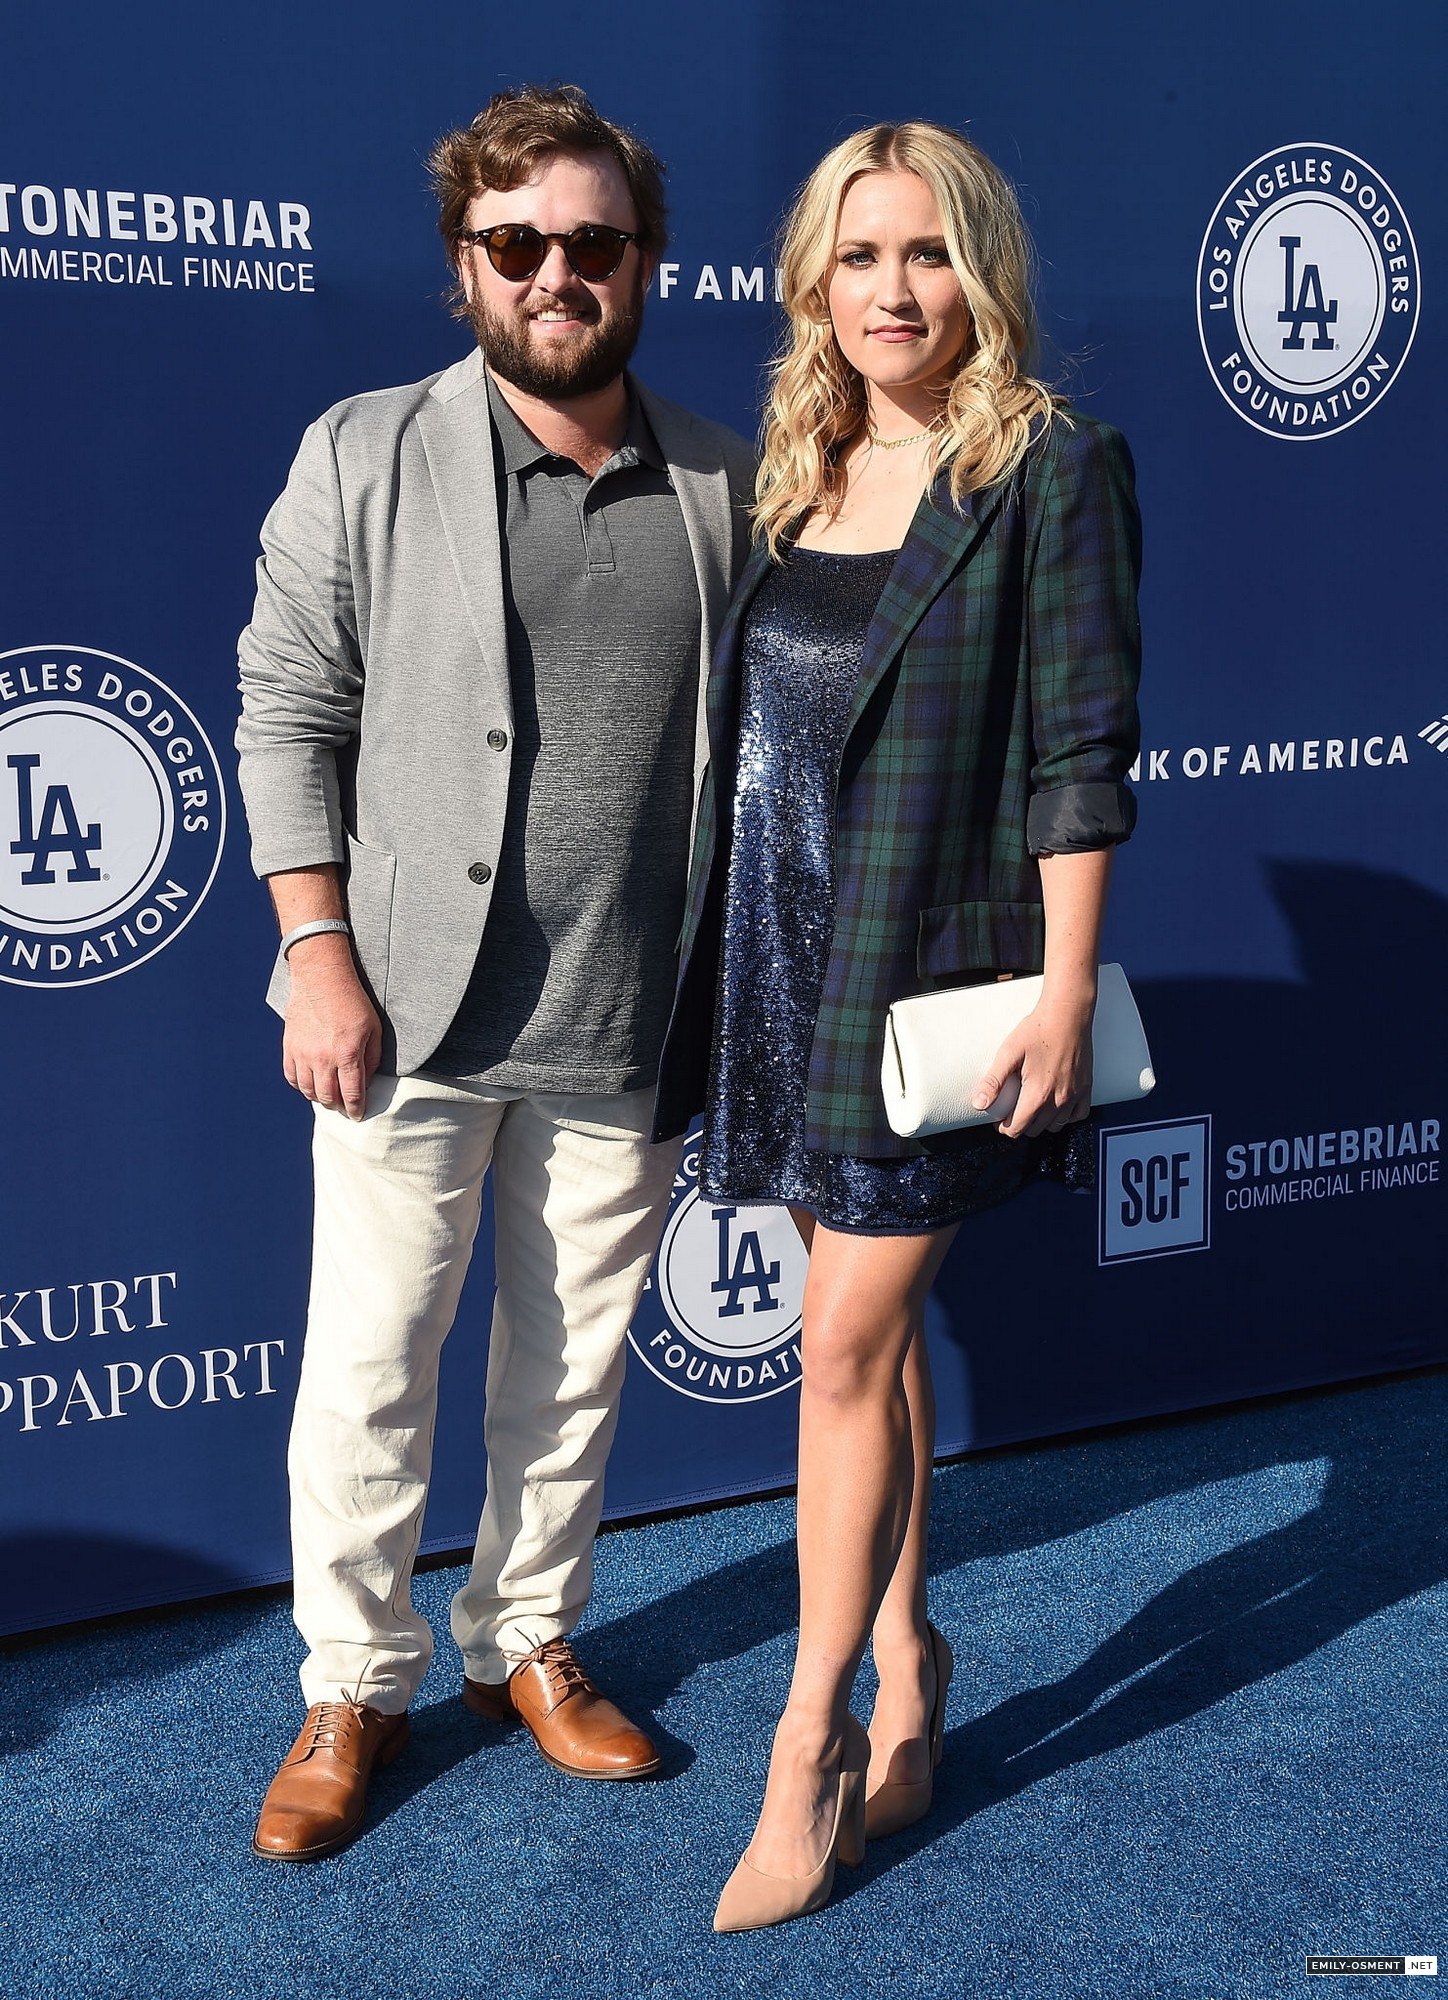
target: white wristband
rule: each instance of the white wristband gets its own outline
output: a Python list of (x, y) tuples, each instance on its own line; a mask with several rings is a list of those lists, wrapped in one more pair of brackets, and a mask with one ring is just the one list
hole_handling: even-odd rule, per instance
[(280, 945), (281, 954), (285, 959), (294, 943), (310, 936), (328, 933), (340, 933), (350, 935), (350, 924), (343, 918), (330, 918), (310, 921), (294, 928), (283, 936)]

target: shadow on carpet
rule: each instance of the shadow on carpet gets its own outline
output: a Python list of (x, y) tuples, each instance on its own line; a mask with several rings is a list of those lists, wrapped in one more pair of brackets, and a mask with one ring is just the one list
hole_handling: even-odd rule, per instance
[[(544, 1766), (524, 1734), (485, 1726), (462, 1710), (445, 1612), (462, 1570), (427, 1572), (415, 1592), (441, 1639), (405, 1757), (375, 1779), (366, 1832), (347, 1852), (306, 1868), (256, 1862), (248, 1844), (259, 1795), (298, 1724), (298, 1644), (281, 1596), (154, 1615), (12, 1649), (0, 1749), (0, 1811), (7, 1892), (0, 1906), (0, 1992), (268, 2000), (612, 2000), (612, 1996), (777, 1995), (1178, 1996), (1212, 2000), (1305, 1990), (1305, 1953), (1435, 1953), (1443, 1940), (1445, 1821), (1440, 1753), (1448, 1568), (1443, 1452), (1448, 1375), (1437, 1373), (979, 1456), (936, 1475), (932, 1609), (958, 1654), (935, 1810), (926, 1822), (871, 1850), (819, 1916), (775, 1931), (717, 1940), (708, 1927), (714, 1898), (754, 1823), (772, 1724), (787, 1682), (795, 1603), (791, 1502), (764, 1502), (607, 1534), (581, 1653), (665, 1749), (663, 1779), (643, 1786), (581, 1786)], [(868, 1669), (855, 1705), (869, 1715)]]

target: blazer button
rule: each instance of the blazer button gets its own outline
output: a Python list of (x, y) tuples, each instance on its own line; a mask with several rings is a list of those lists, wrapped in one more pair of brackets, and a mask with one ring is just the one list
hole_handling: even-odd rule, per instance
[(496, 751), (500, 751), (506, 748), (508, 740), (506, 732), (499, 729), (493, 729), (488, 732), (486, 739), (488, 746)]
[(469, 879), (476, 884), (483, 885), (490, 879), (492, 871), (489, 865), (483, 862), (478, 862), (471, 865), (468, 871)]

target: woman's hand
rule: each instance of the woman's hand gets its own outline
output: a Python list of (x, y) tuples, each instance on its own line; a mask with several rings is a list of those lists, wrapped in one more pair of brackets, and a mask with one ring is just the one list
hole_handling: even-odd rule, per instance
[(1003, 1044), (972, 1100), (976, 1109), (987, 1109), (1012, 1078), (1019, 1080), (1019, 1097), (997, 1125), (1007, 1139), (1059, 1131), (1089, 1114), (1092, 1077), (1091, 1027), (1095, 1009), (1101, 928), (1113, 850), (1109, 848), (1040, 856), (1045, 928), (1044, 977), (1040, 1002)]
[(1090, 1110), (1092, 1074), (1091, 1026), (1095, 1002), (1094, 989), (1058, 997), (1045, 995), (1002, 1045), (972, 1100), (976, 1109), (988, 1108), (1013, 1077), (1019, 1078), (1019, 1095), (1014, 1107), (997, 1125), (1003, 1137), (1035, 1136), (1058, 1131), (1087, 1116)]

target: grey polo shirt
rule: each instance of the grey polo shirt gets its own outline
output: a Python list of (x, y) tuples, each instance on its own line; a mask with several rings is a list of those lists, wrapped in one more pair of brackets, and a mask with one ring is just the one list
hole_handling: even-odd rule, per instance
[(611, 1093), (652, 1084), (671, 1005), (688, 864), (701, 626), (699, 591), (684, 523), (662, 454), (632, 391), (624, 442), (593, 479), (537, 442), (488, 378), (503, 544), (503, 588), (514, 721), (510, 786), (494, 891), (476, 965), (460, 1008), (427, 1070), (510, 1088)]

